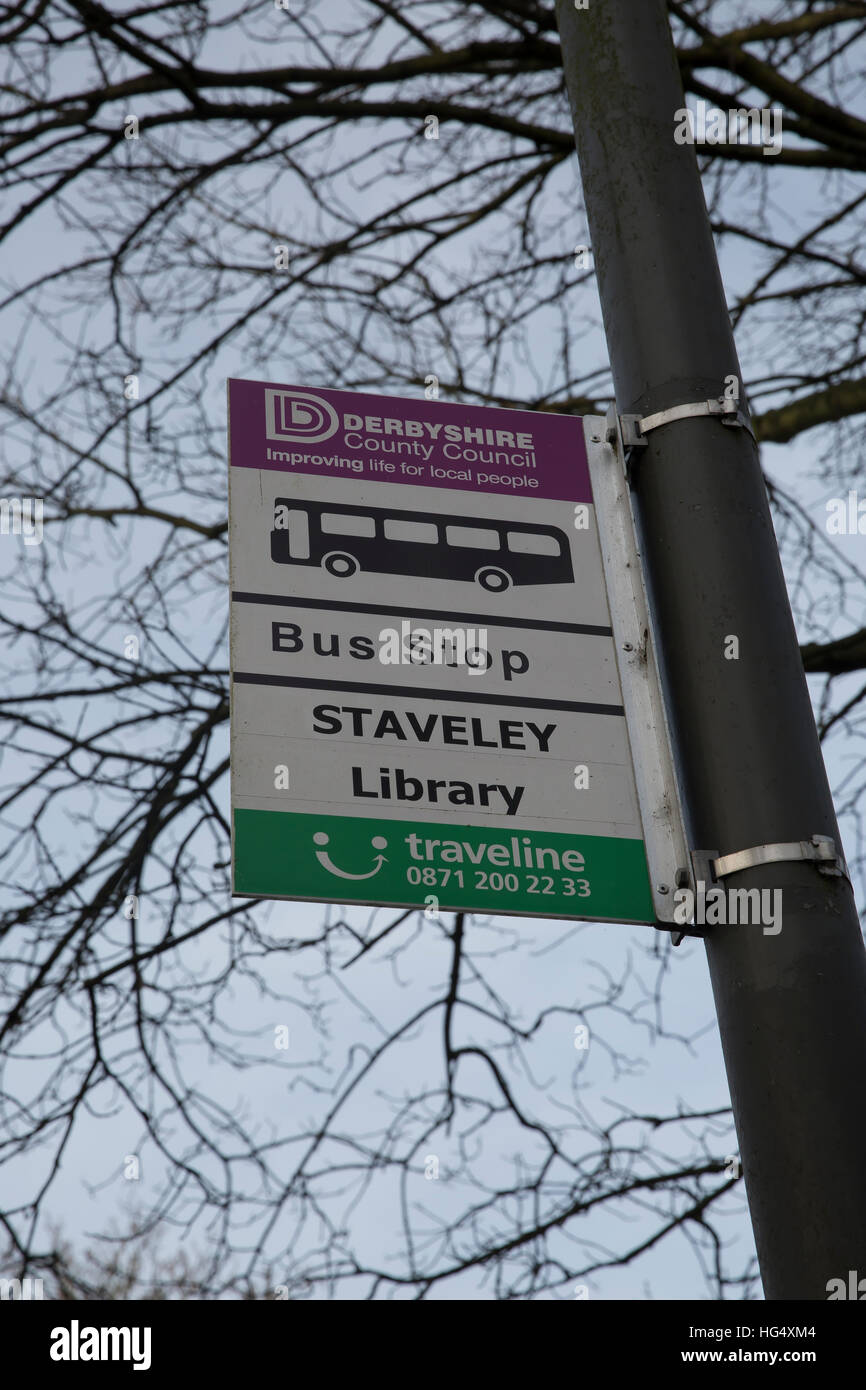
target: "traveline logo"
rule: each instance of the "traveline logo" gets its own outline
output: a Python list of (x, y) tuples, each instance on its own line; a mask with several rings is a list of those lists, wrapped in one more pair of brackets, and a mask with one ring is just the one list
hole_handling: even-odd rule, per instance
[(50, 1358), (56, 1361), (133, 1361), (133, 1370), (148, 1370), (151, 1365), (151, 1329), (147, 1327), (100, 1327), (86, 1326), (80, 1329), (78, 1320), (73, 1319), (69, 1327), (54, 1327), (51, 1332)]

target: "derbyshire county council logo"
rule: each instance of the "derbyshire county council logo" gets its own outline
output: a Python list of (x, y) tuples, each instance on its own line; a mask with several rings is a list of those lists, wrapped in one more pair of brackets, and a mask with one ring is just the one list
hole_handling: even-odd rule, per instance
[(335, 433), (339, 424), (338, 414), (326, 400), (311, 392), (268, 388), (265, 392), (266, 436), (272, 440), (280, 441), (316, 443), (327, 439)]

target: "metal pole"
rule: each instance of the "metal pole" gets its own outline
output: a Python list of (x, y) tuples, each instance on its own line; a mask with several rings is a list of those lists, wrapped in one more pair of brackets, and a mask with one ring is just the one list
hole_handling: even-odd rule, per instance
[[(746, 430), (708, 417), (680, 420), (653, 430), (633, 465), (634, 492), (692, 847), (722, 854), (825, 835), (841, 847), (755, 445)], [(782, 890), (781, 932), (769, 935), (759, 924), (713, 926), (706, 947), (759, 1262), (767, 1299), (826, 1299), (828, 1280), (866, 1274), (866, 959), (851, 887), (845, 877), (827, 877), (802, 860), (753, 867), (724, 879), (726, 888)], [(597, 277), (619, 412), (644, 416), (679, 404), (721, 397), (727, 376), (740, 374), (694, 151), (674, 140), (675, 112), (685, 106), (664, 0), (591, 0), (587, 9), (557, 0), (557, 13)]]

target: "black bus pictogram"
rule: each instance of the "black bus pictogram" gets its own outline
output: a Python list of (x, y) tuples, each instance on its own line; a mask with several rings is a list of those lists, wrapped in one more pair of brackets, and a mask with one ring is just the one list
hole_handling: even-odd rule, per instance
[(335, 577), (348, 578), (359, 572), (397, 574), (476, 583), (489, 592), (503, 592), (512, 586), (574, 582), (568, 535), (555, 526), (452, 515), (427, 516), (413, 511), (276, 498), (270, 555), (275, 563), (320, 566)]

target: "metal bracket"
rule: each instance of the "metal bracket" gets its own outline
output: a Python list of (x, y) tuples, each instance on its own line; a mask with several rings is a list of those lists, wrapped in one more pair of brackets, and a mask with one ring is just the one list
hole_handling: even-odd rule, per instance
[(698, 884), (702, 882), (708, 885), (713, 885), (716, 881), (715, 865), (718, 858), (718, 850), (692, 850), (691, 857), (696, 888)]
[[(700, 883), (710, 887), (726, 876), (766, 863), (802, 860), (815, 863), (820, 873), (827, 875), (842, 875), (851, 882), (844, 856), (837, 851), (833, 840), (828, 836), (815, 835), (806, 841), (765, 845), (719, 857), (718, 850), (692, 850), (691, 855), (695, 889)], [(692, 923), (672, 937), (674, 946), (679, 946), (686, 935), (706, 935), (710, 928)]]
[[(655, 634), (646, 594), (616, 409), (612, 407), (606, 417), (584, 417), (584, 429), (593, 500), (599, 524), (599, 539), (627, 731), (656, 922), (664, 930), (674, 925), (674, 889), (689, 883), (690, 859), (655, 652)], [(605, 439), (608, 430), (612, 431), (610, 445)]]
[(801, 860), (814, 862), (819, 872), (829, 876), (843, 876), (850, 880), (846, 862), (842, 853), (838, 851), (832, 838), (816, 834), (808, 840), (764, 845), (726, 855), (714, 860), (711, 865), (717, 879), (766, 863)]
[[(736, 400), (723, 395), (719, 398), (685, 403), (642, 417), (634, 414), (625, 414), (619, 417), (619, 425), (624, 448), (638, 448), (647, 446), (646, 434), (661, 426), (681, 419), (713, 416), (719, 418), (725, 426), (745, 429), (757, 443), (752, 425), (746, 414), (740, 410)], [(612, 443), (616, 435), (608, 421), (607, 441)]]

